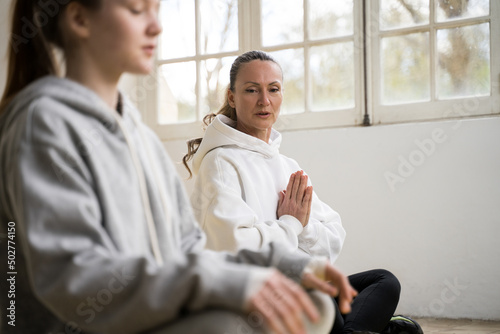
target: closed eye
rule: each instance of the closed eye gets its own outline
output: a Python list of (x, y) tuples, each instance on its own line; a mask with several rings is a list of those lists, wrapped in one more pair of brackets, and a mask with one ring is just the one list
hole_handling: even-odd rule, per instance
[(139, 9), (131, 8), (129, 9), (132, 14), (136, 15), (140, 15), (143, 11)]

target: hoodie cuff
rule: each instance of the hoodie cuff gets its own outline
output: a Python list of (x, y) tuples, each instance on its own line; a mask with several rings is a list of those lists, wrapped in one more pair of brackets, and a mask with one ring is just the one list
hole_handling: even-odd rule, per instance
[(244, 296), (244, 301), (243, 310), (248, 311), (250, 306), (250, 300), (262, 287), (269, 278), (275, 271), (277, 269), (271, 268), (255, 267), (250, 273), (247, 285), (245, 289)]
[(279, 217), (279, 221), (283, 224), (280, 225), (284, 225), (292, 229), (293, 231), (297, 236), (301, 234), (304, 228), (303, 227), (300, 221), (296, 218), (290, 215), (282, 215), (284, 216)]
[(306, 266), (304, 270), (303, 274), (309, 273), (324, 281), (326, 277), (326, 267), (329, 262), (328, 258), (324, 256), (319, 256), (317, 257), (313, 257), (309, 263)]

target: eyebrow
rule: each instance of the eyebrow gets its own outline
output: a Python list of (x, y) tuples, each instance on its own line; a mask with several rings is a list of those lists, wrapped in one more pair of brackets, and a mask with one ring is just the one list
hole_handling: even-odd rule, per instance
[[(261, 84), (256, 82), (248, 81), (243, 84), (252, 84), (260, 86)], [(273, 81), (275, 82), (272, 82), (266, 85), (282, 84), (278, 81)]]

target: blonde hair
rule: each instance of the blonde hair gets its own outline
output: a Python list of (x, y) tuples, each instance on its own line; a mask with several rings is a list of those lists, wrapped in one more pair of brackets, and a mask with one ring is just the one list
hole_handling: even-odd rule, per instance
[[(236, 58), (231, 67), (230, 74), (230, 82), (225, 94), (225, 99), (223, 104), (217, 113), (211, 113), (206, 115), (203, 119), (203, 123), (204, 129), (210, 125), (217, 115), (223, 115), (236, 122), (237, 118), (236, 109), (229, 104), (228, 97), (229, 91), (234, 92), (236, 79), (241, 66), (254, 60), (269, 61), (273, 62), (281, 68), (274, 58), (273, 58), (268, 54), (262, 51), (249, 51)], [(200, 137), (187, 141), (188, 153), (183, 157), (182, 162), (190, 174), (189, 179), (193, 175), (188, 163), (196, 153), (204, 137)]]

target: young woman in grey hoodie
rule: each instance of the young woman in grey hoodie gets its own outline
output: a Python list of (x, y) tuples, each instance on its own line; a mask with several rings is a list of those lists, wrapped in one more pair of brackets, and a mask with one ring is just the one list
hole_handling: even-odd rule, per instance
[[(198, 228), (181, 182), (160, 141), (141, 121), (139, 113), (116, 89), (123, 72), (146, 74), (152, 69), (152, 59), (161, 27), (158, 21), (159, 0), (78, 0), (70, 1), (16, 0), (14, 4), (7, 84), (0, 110), (0, 237), (2, 271), (1, 321), (2, 333), (259, 333), (272, 329), (277, 333), (303, 333), (307, 328), (314, 333), (326, 332), (332, 323), (332, 310), (323, 294), (307, 295), (297, 283), (334, 295), (339, 292), (344, 311), (349, 311), (351, 302), (356, 293), (342, 274), (323, 260), (286, 252), (274, 243), (259, 252), (242, 251), (234, 255), (204, 250), (205, 236)], [(52, 56), (53, 44), (61, 48), (65, 58), (65, 79), (56, 75), (58, 67)], [(321, 316), (309, 297), (315, 298)]]

